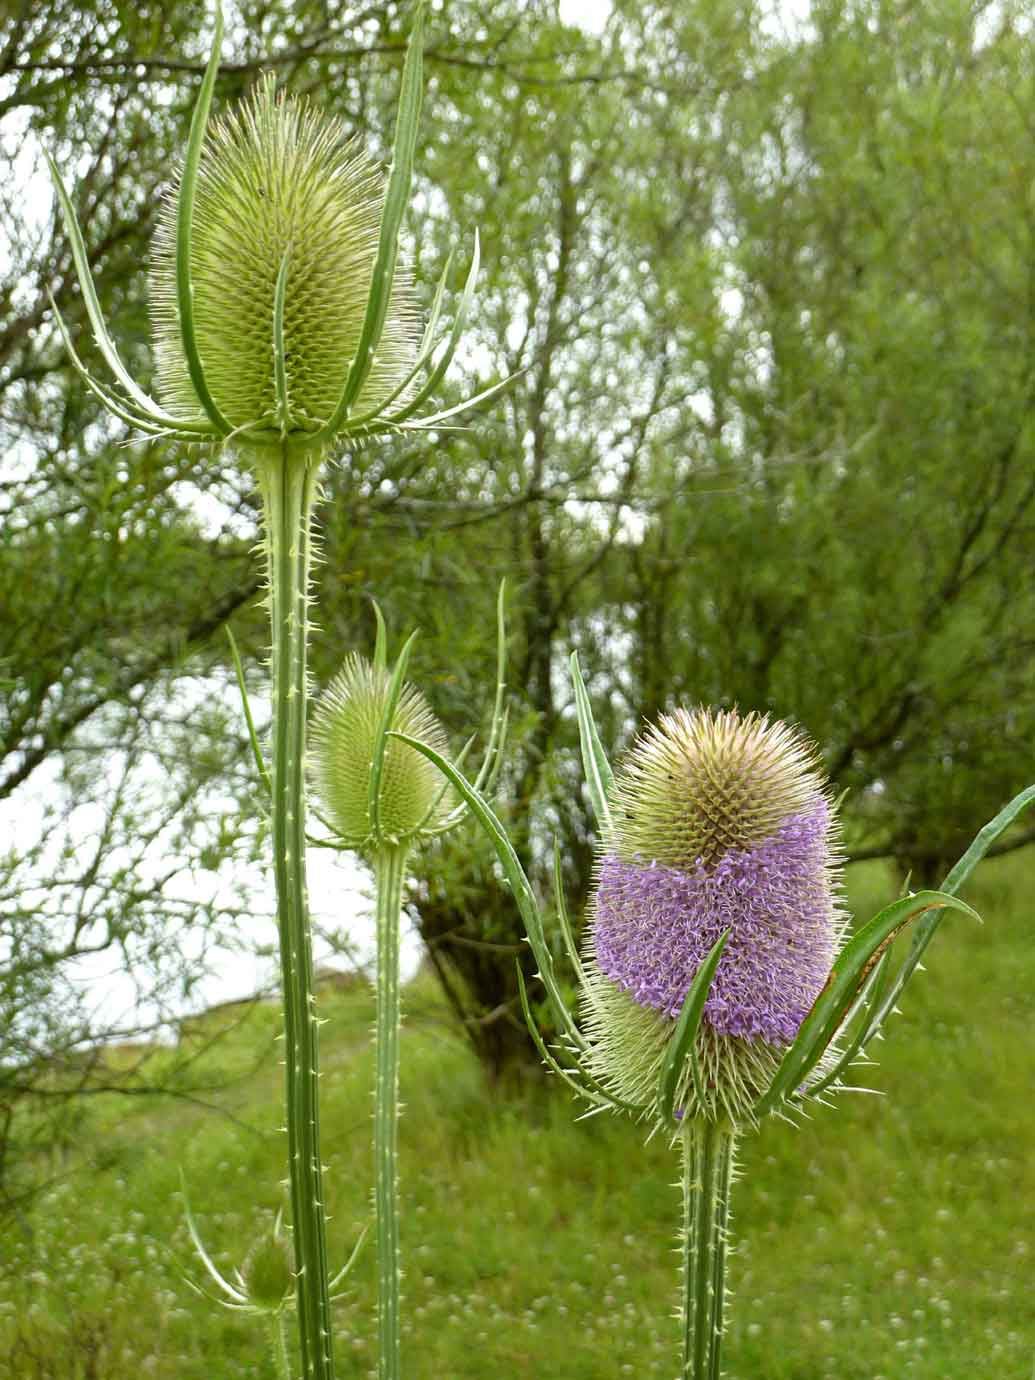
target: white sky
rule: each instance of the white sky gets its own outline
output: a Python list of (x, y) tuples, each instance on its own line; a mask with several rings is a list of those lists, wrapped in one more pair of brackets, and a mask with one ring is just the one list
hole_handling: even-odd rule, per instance
[(560, 15), (563, 22), (570, 24), (577, 25), (593, 32), (601, 32), (611, 11), (611, 0), (560, 0)]

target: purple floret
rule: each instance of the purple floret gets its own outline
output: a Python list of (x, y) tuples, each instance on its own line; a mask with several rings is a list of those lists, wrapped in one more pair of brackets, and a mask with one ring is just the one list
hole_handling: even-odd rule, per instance
[(789, 817), (773, 836), (751, 849), (728, 851), (709, 872), (700, 862), (693, 873), (670, 867), (624, 863), (611, 854), (602, 859), (593, 923), (593, 946), (601, 970), (639, 1004), (678, 1017), (690, 985), (705, 956), (728, 926), (732, 929), (704, 1008), (704, 1018), (717, 1033), (790, 1044), (829, 975), (837, 945), (837, 922), (829, 871), (829, 808), (823, 800), (807, 812)]

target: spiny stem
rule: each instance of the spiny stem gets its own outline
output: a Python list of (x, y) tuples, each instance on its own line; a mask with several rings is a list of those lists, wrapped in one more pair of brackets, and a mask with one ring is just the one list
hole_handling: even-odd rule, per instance
[(304, 457), (291, 457), (285, 448), (279, 455), (264, 454), (259, 465), (265, 512), (272, 638), (273, 702), (272, 824), (285, 1030), (286, 1102), (293, 1243), (297, 1276), (296, 1296), (303, 1380), (334, 1380), (319, 1132), (318, 1081), (318, 1026), (313, 995), (312, 954), (305, 874), (304, 766), (307, 686), (306, 668), (312, 509), (315, 497), (315, 464)]
[(277, 1380), (291, 1380), (287, 1343), (284, 1310), (280, 1310), (271, 1316), (270, 1321), (272, 1348), (275, 1372)]
[(400, 1006), (399, 981), (399, 931), (403, 883), (407, 853), (406, 847), (385, 847), (376, 855), (374, 866), (377, 901), (377, 1006), (375, 1116), (375, 1187), (378, 1282), (378, 1380), (400, 1380), (400, 1263), (397, 1197), (397, 1146)]
[(695, 1118), (684, 1125), (680, 1138), (683, 1160), (684, 1223), (683, 1228), (683, 1341), (682, 1380), (719, 1380), (725, 1294), (725, 1271), (735, 1131), (728, 1124)]

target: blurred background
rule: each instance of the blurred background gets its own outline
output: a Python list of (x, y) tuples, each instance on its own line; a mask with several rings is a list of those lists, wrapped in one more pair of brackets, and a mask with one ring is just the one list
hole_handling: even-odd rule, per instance
[[(893, 899), (903, 879), (935, 885), (984, 822), (1035, 776), (1035, 414), (1035, 8), (1027, 1), (818, 0), (797, 4), (435, 0), (429, 13), (422, 136), (405, 244), (423, 308), (454, 244), (453, 302), (479, 229), (483, 263), (476, 308), (442, 406), (514, 372), (514, 385), (455, 430), (379, 442), (326, 468), (317, 520), (321, 547), (312, 669), (318, 689), (350, 650), (372, 648), (374, 595), (396, 637), (421, 629), (411, 671), (459, 746), (486, 724), (493, 690), (496, 589), (507, 579), (511, 732), (498, 802), (531, 875), (544, 890), (557, 840), (571, 913), (579, 915), (592, 880), (594, 835), (582, 782), (566, 658), (578, 650), (604, 742), (618, 755), (645, 720), (676, 704), (736, 705), (794, 721), (816, 740), (844, 813), (847, 855)], [(174, 1041), (183, 1015), (263, 988), (275, 939), (263, 804), (243, 730), (225, 629), (235, 632), (259, 725), (268, 718), (257, 494), (247, 472), (172, 444), (141, 444), (101, 409), (68, 366), (46, 297), (49, 288), (91, 365), (98, 363), (41, 155), (52, 152), (75, 200), (104, 312), (132, 373), (150, 379), (147, 260), (158, 207), (174, 181), (213, 23), (202, 2), (0, 3), (0, 1096), (0, 1205), (14, 1209), (38, 1182), (13, 1128), (29, 1106), (42, 1144), (81, 1095), (124, 1086), (129, 1073), (96, 1052), (114, 1042)], [(462, 831), (419, 857), (408, 899), (410, 965), (492, 1089), (518, 1088), (539, 1070), (516, 1006), (515, 956), (525, 963), (519, 919), (479, 838)], [(215, 110), (243, 96), (264, 69), (332, 115), (382, 159), (390, 144), (410, 3), (230, 2)], [(368, 963), (362, 871), (318, 856), (311, 885), (324, 956), (340, 970)], [(1024, 823), (999, 846), (1031, 881), (1035, 828)], [(187, 1055), (147, 1072), (148, 1087), (191, 1088)]]

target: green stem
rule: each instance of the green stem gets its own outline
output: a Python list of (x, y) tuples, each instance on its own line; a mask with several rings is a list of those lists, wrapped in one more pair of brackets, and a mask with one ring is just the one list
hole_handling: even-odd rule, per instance
[(271, 1337), (275, 1371), (277, 1380), (291, 1380), (289, 1363), (284, 1311), (280, 1310), (270, 1318)]
[(290, 457), (286, 451), (275, 457), (262, 456), (259, 468), (265, 515), (270, 587), (273, 688), (272, 824), (285, 1032), (286, 1103), (293, 1244), (297, 1275), (297, 1310), (303, 1380), (334, 1380), (319, 1132), (318, 1081), (318, 1025), (313, 994), (312, 951), (306, 892), (304, 772), (307, 687), (306, 669), (312, 510), (315, 498), (315, 464), (304, 457)]
[(725, 1294), (725, 1272), (735, 1131), (727, 1124), (697, 1118), (687, 1123), (682, 1131), (684, 1217), (683, 1228), (683, 1343), (682, 1380), (719, 1380)]
[(375, 1119), (375, 1192), (378, 1274), (378, 1380), (400, 1380), (400, 1263), (397, 1194), (397, 1150), (400, 1010), (399, 975), (399, 928), (407, 851), (405, 847), (383, 847), (374, 862), (377, 903), (377, 997)]

